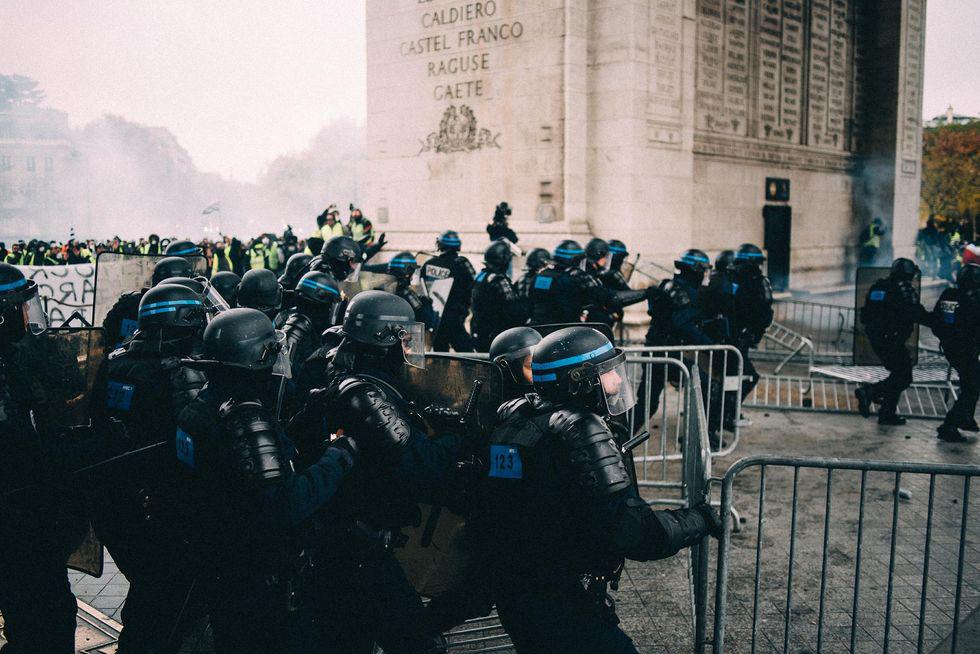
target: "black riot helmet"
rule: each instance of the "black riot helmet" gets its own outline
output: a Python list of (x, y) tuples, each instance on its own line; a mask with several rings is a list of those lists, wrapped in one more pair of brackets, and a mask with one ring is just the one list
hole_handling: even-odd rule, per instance
[(238, 288), (237, 306), (255, 309), (272, 318), (282, 305), (282, 289), (274, 273), (266, 269), (260, 268), (247, 271), (243, 276)]
[(485, 251), (484, 256), (484, 264), (490, 270), (497, 273), (506, 273), (510, 266), (513, 256), (512, 251), (508, 242), (502, 239), (497, 239), (490, 244)]
[(545, 248), (534, 248), (528, 254), (525, 261), (525, 269), (532, 272), (538, 272), (551, 262), (551, 255)]
[(228, 310), (231, 307), (217, 289), (213, 287), (207, 278), (200, 276), (195, 278), (181, 277), (175, 277), (166, 279), (164, 283), (174, 285), (181, 285), (191, 290), (200, 296), (204, 303), (204, 307), (208, 313), (213, 314)]
[(907, 258), (897, 258), (892, 263), (890, 271), (890, 278), (896, 281), (910, 281), (920, 274), (920, 270), (916, 264), (911, 260)]
[(143, 331), (164, 330), (195, 331), (204, 326), (207, 312), (201, 295), (187, 286), (166, 280), (167, 282), (153, 287), (144, 294), (139, 304), (138, 319), (139, 329)]
[(728, 249), (721, 251), (716, 257), (714, 264), (714, 268), (718, 271), (728, 271), (733, 269), (735, 262), (735, 251)]
[(586, 259), (591, 266), (595, 269), (604, 272), (608, 271), (611, 265), (610, 248), (608, 242), (600, 238), (593, 238), (586, 244), (585, 251)]
[(154, 266), (152, 277), (151, 285), (156, 286), (164, 280), (175, 277), (184, 277), (189, 278), (193, 277), (194, 273), (193, 267), (187, 259), (176, 256), (168, 256), (158, 261)]
[(285, 290), (293, 290), (297, 282), (300, 278), (309, 268), (312, 257), (310, 254), (299, 252), (291, 255), (288, 259), (283, 273), (278, 280)]
[(201, 248), (189, 240), (179, 240), (169, 243), (165, 249), (164, 254), (168, 256), (180, 257), (185, 256), (195, 256), (202, 255), (203, 252)]
[(624, 242), (617, 239), (610, 239), (608, 242), (611, 259), (610, 269), (614, 271), (619, 271), (623, 263), (629, 255), (628, 250)]
[(346, 236), (335, 236), (324, 243), (320, 253), (319, 269), (329, 272), (339, 281), (344, 281), (354, 270), (360, 261), (362, 251), (360, 246), (353, 238)]
[(596, 330), (585, 326), (562, 328), (546, 336), (535, 346), (532, 356), (532, 372), (534, 389), (544, 398), (559, 404), (572, 403), (600, 414), (617, 415), (627, 412), (635, 403), (635, 397), (626, 369), (625, 354), (621, 349), (615, 348), (608, 338)]
[(502, 368), (507, 379), (520, 386), (530, 387), (533, 383), (529, 376), (532, 350), (542, 339), (540, 334), (532, 327), (520, 326), (505, 330), (495, 337), (491, 344), (489, 351), (489, 359)]
[(213, 319), (204, 330), (201, 355), (195, 358), (193, 365), (204, 368), (228, 369), (233, 372), (270, 372), (288, 376), (288, 357), (283, 349), (283, 335), (275, 330), (272, 323), (264, 313), (251, 308), (235, 308), (222, 313)]
[(395, 255), (388, 263), (388, 273), (393, 276), (401, 280), (409, 280), (418, 268), (418, 264), (415, 256), (412, 252), (406, 251), (402, 251)]
[(741, 266), (752, 266), (760, 270), (765, 260), (765, 255), (759, 247), (750, 243), (744, 243), (740, 245), (735, 254), (735, 264)]
[(406, 362), (416, 367), (424, 368), (424, 324), (416, 320), (414, 311), (409, 303), (399, 296), (384, 291), (372, 290), (361, 292), (353, 297), (347, 307), (343, 323), (343, 333), (345, 337), (359, 344), (375, 349), (387, 350), (400, 344)]
[(705, 273), (712, 267), (709, 258), (702, 250), (692, 248), (685, 251), (679, 259), (675, 260), (674, 265), (680, 272), (681, 276), (690, 281), (696, 285), (700, 285), (703, 280)]
[(222, 297), (227, 302), (229, 306), (236, 306), (238, 286), (242, 279), (235, 273), (231, 271), (221, 271), (212, 275), (210, 281), (211, 285)]
[(47, 329), (48, 323), (36, 282), (27, 279), (19, 269), (7, 263), (0, 263), (0, 345), (17, 341), (27, 334), (39, 335)]
[(438, 251), (450, 251), (459, 252), (461, 248), (461, 240), (458, 233), (452, 230), (445, 231), (436, 238), (436, 246)]
[(553, 259), (556, 264), (564, 267), (573, 266), (579, 263), (584, 256), (585, 252), (581, 245), (576, 241), (567, 239), (560, 242), (554, 251), (553, 255)]
[(341, 298), (341, 293), (336, 279), (328, 273), (320, 271), (312, 271), (307, 273), (297, 282), (294, 294), (298, 301), (310, 304), (331, 306)]
[(974, 263), (970, 263), (961, 268), (957, 275), (957, 286), (960, 290), (969, 291), (980, 288), (980, 265)]

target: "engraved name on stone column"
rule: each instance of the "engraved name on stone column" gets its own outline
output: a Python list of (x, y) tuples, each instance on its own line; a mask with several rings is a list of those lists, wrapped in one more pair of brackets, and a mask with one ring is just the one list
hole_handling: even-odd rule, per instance
[(650, 54), (648, 95), (649, 141), (658, 144), (680, 144), (682, 90), (681, 86), (682, 66), (682, 13), (681, 0), (657, 0), (650, 3)]
[(786, 142), (797, 143), (801, 142), (801, 125), (803, 74), (803, 8), (801, 0), (782, 0), (781, 98), (780, 107), (780, 123)]
[(758, 41), (759, 75), (758, 98), (759, 138), (772, 139), (780, 134), (779, 121), (780, 93), (782, 28), (780, 14), (780, 0), (761, 0), (759, 11), (759, 28)]
[(831, 43), (830, 35), (831, 23), (831, 13), (830, 0), (812, 0), (810, 8), (810, 26), (808, 96), (808, 145), (827, 147), (832, 142), (828, 133), (830, 68), (829, 63)]
[(905, 71), (902, 91), (903, 95), (902, 152), (904, 156), (914, 158), (919, 156), (920, 148), (920, 125), (921, 105), (920, 91), (922, 70), (923, 4), (921, 0), (908, 0), (906, 14)]
[(739, 135), (747, 135), (748, 73), (748, 45), (746, 0), (699, 0), (698, 5), (696, 85), (695, 110), (696, 126), (700, 129), (712, 132)]
[(850, 44), (854, 36), (848, 17), (848, 0), (833, 0), (830, 29), (830, 44), (828, 70), (828, 100), (827, 121), (825, 132), (827, 138), (837, 150), (844, 150), (847, 145), (845, 130), (849, 118), (848, 79), (852, 72), (850, 57)]

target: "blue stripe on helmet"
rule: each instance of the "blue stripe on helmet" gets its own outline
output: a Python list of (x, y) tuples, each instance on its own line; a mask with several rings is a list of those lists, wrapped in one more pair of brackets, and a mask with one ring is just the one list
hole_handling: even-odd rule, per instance
[(541, 363), (532, 363), (532, 371), (540, 371), (563, 367), (586, 361), (595, 358), (600, 355), (613, 349), (612, 343), (607, 343), (594, 350), (583, 354), (551, 362)]
[(748, 252), (743, 253), (736, 253), (735, 258), (736, 260), (749, 259), (764, 259), (764, 255), (762, 253)]
[(556, 381), (558, 376), (554, 373), (547, 373), (540, 375), (532, 375), (532, 382), (539, 382)]
[(165, 301), (150, 303), (141, 308), (140, 311), (161, 307), (193, 306), (201, 306), (202, 304), (201, 300), (191, 299), (186, 300), (179, 300)]
[(680, 260), (685, 263), (692, 264), (709, 264), (710, 262), (707, 258), (703, 258), (684, 255)]
[(460, 245), (462, 241), (458, 238), (445, 238), (441, 239), (442, 244), (455, 245)]
[(200, 249), (195, 246), (195, 247), (174, 252), (168, 254), (167, 256), (183, 256), (191, 254), (195, 254), (199, 253)]
[(160, 308), (148, 310), (141, 310), (138, 316), (142, 317), (154, 315), (162, 313), (174, 313), (177, 311), (177, 307), (166, 307), (164, 308)]
[(315, 281), (311, 279), (305, 279), (300, 281), (300, 286), (305, 286), (311, 288), (317, 289), (324, 290), (339, 296), (340, 294), (338, 290), (332, 287)]
[(582, 254), (586, 252), (582, 249), (572, 249), (558, 248), (554, 251), (556, 256), (562, 255), (563, 256), (570, 256)]
[(627, 253), (627, 249), (622, 247), (616, 246), (610, 246), (609, 248), (610, 252), (619, 253)]
[(14, 282), (9, 283), (0, 285), (0, 292), (13, 290), (21, 288), (28, 284), (28, 279), (21, 279)]

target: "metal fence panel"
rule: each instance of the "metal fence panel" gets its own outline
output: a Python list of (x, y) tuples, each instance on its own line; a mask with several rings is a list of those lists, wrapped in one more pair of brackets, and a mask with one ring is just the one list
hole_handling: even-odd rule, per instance
[[(938, 645), (956, 652), (962, 617), (980, 608), (980, 554), (974, 544), (978, 536), (976, 520), (970, 517), (970, 506), (980, 499), (972, 477), (980, 476), (980, 466), (794, 457), (760, 456), (736, 461), (721, 481), (721, 515), (727, 529), (718, 543), (712, 645), (713, 652), (732, 651), (933, 651)], [(735, 547), (730, 530), (730, 510), (736, 488), (740, 493), (756, 495), (756, 529), (739, 538), (741, 546)], [(758, 485), (751, 480), (748, 471), (758, 472)], [(706, 644), (700, 640), (697, 651), (703, 652)]]

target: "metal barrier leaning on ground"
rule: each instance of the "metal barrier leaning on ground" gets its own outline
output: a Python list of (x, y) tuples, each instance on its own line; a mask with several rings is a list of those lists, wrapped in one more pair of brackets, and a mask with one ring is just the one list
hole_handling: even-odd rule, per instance
[[(816, 559), (804, 552), (804, 565), (797, 571), (800, 469), (826, 470), (826, 477), (815, 645), (815, 652), (822, 652), (833, 635), (825, 633), (826, 615), (850, 617), (850, 624), (830, 625), (840, 638), (829, 646), (835, 652), (846, 643), (852, 651), (875, 631), (881, 634), (881, 649), (887, 653), (893, 637), (903, 639), (908, 649), (914, 644), (917, 652), (934, 650), (937, 638), (955, 653), (959, 638), (965, 571), (975, 571), (979, 561), (966, 562), (971, 481), (980, 474), (980, 466), (794, 457), (760, 456), (737, 460), (721, 481), (721, 514), (726, 530), (718, 545), (712, 649), (717, 654), (724, 651), (728, 612), (732, 546), (730, 509), (733, 501), (733, 486), (738, 475), (751, 468), (759, 468), (758, 519), (754, 556), (755, 569), (751, 616), (751, 652), (755, 652), (760, 639), (768, 649), (781, 635), (782, 651), (790, 651), (791, 633), (795, 639), (792, 651), (800, 650), (799, 633), (793, 634), (794, 592), (802, 595), (808, 588), (794, 588), (794, 571), (805, 576)], [(768, 519), (779, 517), (781, 512), (766, 517), (767, 470), (792, 469), (792, 492), (784, 605), (780, 607), (774, 597), (761, 598), (763, 551), (785, 553), (784, 544), (763, 531)], [(842, 476), (841, 471), (860, 471), (860, 485), (853, 568), (838, 565), (847, 555), (840, 547), (830, 547), (835, 511), (847, 518), (848, 511), (833, 508), (834, 480)], [(886, 512), (878, 512), (873, 504), (888, 504), (887, 486), (891, 486), (890, 526), (888, 533), (887, 588), (882, 612), (861, 605), (880, 590), (880, 578), (869, 574), (871, 591), (861, 595), (863, 553), (869, 565), (883, 564), (883, 558), (875, 558), (876, 550), (883, 549), (884, 537), (865, 539), (866, 522), (888, 522)], [(900, 486), (903, 474), (917, 483), (923, 474), (928, 476), (928, 497), (925, 524), (908, 525), (908, 518), (922, 517), (914, 503), (905, 510), (905, 522), (900, 521), (900, 500), (914, 501), (911, 492)], [(760, 601), (766, 599), (761, 611), (775, 609), (782, 614), (782, 634), (760, 636)], [(976, 610), (980, 594), (980, 580), (974, 572), (969, 583), (967, 612)], [(884, 488), (869, 488), (869, 473), (887, 473), (894, 480)], [(934, 525), (937, 503), (955, 506), (960, 518), (942, 513), (939, 526)], [(892, 621), (895, 607), (896, 565), (901, 565), (899, 621)], [(956, 579), (939, 581), (953, 567), (940, 559), (945, 551), (952, 558), (955, 545)], [(833, 568), (835, 581), (846, 580), (845, 588), (835, 588), (828, 599), (828, 573)], [(884, 626), (861, 621), (863, 608), (864, 617), (884, 614)], [(900, 539), (900, 527), (914, 535), (902, 541), (900, 564), (896, 552)], [(821, 504), (804, 502), (804, 521)], [(703, 637), (696, 639), (696, 652), (703, 652), (707, 642)], [(962, 478), (962, 490), (952, 487), (951, 479)], [(952, 618), (940, 612), (938, 607), (951, 608)], [(930, 562), (940, 573), (930, 577)], [(744, 628), (739, 630), (740, 644), (745, 643)], [(837, 536), (853, 534), (853, 525)], [(939, 628), (951, 630), (945, 638)], [(742, 579), (752, 578), (743, 569)], [(923, 541), (917, 538), (924, 528)], [(921, 553), (922, 565), (916, 563)]]

